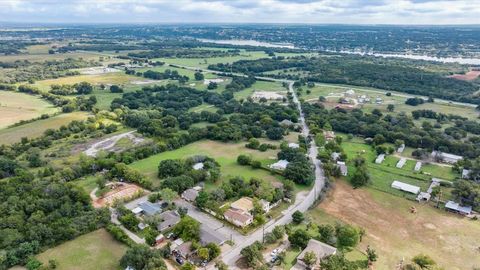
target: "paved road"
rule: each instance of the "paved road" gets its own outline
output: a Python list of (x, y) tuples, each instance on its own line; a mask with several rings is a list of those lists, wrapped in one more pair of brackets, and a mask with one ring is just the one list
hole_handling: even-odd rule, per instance
[[(238, 269), (235, 264), (240, 257), (240, 253), (243, 248), (252, 244), (256, 241), (262, 241), (264, 233), (271, 232), (275, 226), (291, 223), (292, 219), (292, 215), (295, 211), (306, 212), (314, 203), (325, 184), (325, 178), (318, 159), (317, 158), (318, 150), (313, 140), (312, 139), (308, 151), (308, 155), (312, 162), (315, 168), (315, 180), (313, 188), (306, 194), (302, 193), (297, 194), (294, 205), (291, 206), (283, 212), (281, 217), (275, 220), (271, 220), (263, 226), (250, 234), (245, 236), (239, 234), (235, 236), (235, 246), (230, 250), (223, 253), (221, 259), (228, 265), (230, 269)], [(302, 127), (302, 135), (308, 138), (310, 131), (306, 123), (304, 114), (298, 98), (293, 88), (293, 81), (257, 76), (256, 79), (279, 82), (284, 82), (288, 83), (288, 90), (292, 93), (293, 101), (296, 105), (300, 115), (299, 119)], [(176, 65), (170, 65), (192, 70), (198, 70), (209, 73), (218, 74), (222, 74), (226, 72), (215, 71), (201, 68)], [(232, 73), (228, 73), (237, 76), (247, 76), (243, 74)], [(192, 217), (195, 218), (192, 211)]]
[[(304, 212), (308, 210), (311, 205), (313, 205), (319, 193), (323, 188), (325, 184), (325, 178), (319, 162), (316, 157), (317, 157), (318, 151), (312, 139), (308, 153), (308, 155), (315, 167), (315, 182), (313, 188), (306, 194), (298, 194), (303, 198), (296, 198), (295, 204), (287, 209), (279, 219), (271, 220), (261, 228), (246, 236), (244, 240), (240, 242), (237, 241), (235, 246), (229, 251), (222, 255), (222, 260), (232, 269), (237, 269), (235, 263), (240, 257), (240, 251), (245, 247), (250, 245), (256, 241), (262, 241), (263, 237), (263, 233), (271, 232), (275, 226), (289, 224), (292, 220), (292, 214), (296, 211)], [(289, 90), (293, 95), (293, 102), (296, 104), (300, 114), (300, 123), (302, 127), (302, 135), (306, 137), (311, 133), (306, 123), (303, 111), (300, 103), (293, 89), (293, 82), (288, 81), (289, 86)]]

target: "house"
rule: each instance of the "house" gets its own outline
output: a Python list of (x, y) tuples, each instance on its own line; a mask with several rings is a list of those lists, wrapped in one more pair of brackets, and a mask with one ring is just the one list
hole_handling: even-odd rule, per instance
[(355, 91), (352, 89), (348, 89), (350, 90), (345, 91), (345, 94), (344, 95), (348, 97), (354, 97), (355, 95)]
[(188, 241), (190, 242), (185, 242), (172, 249), (172, 253), (177, 257), (181, 257), (184, 259), (188, 259), (193, 252), (192, 251), (192, 242)]
[(416, 198), (416, 199), (418, 202), (425, 201), (429, 201), (431, 198), (431, 194), (427, 192), (420, 192)]
[(207, 226), (203, 224), (201, 224), (200, 229), (200, 243), (203, 247), (209, 243), (214, 243), (218, 245), (219, 246), (223, 245), (228, 239), (228, 238), (219, 232), (211, 229)]
[(159, 215), (162, 221), (157, 226), (157, 230), (161, 232), (163, 232), (163, 231), (173, 227), (174, 226), (179, 222), (180, 222), (181, 218), (177, 212), (172, 210), (171, 210), (163, 212)]
[(337, 161), (340, 157), (340, 153), (336, 152), (333, 152), (331, 155), (331, 157), (333, 161)]
[(334, 255), (336, 254), (337, 250), (336, 248), (329, 245), (321, 242), (317, 240), (311, 239), (308, 243), (307, 247), (299, 254), (297, 258), (297, 262), (292, 268), (292, 269), (299, 270), (307, 269), (308, 266), (307, 266), (303, 260), (304, 257), (307, 252), (313, 252), (316, 256), (317, 260), (311, 269), (317, 269), (319, 266), (321, 260), (329, 256)]
[(415, 195), (419, 193), (420, 191), (420, 187), (415, 186), (405, 183), (398, 181), (393, 181), (393, 183), (391, 185), (392, 188), (407, 192), (415, 194)]
[(171, 243), (170, 249), (172, 250), (176, 249), (176, 248), (184, 243), (183, 239), (179, 238), (175, 240)]
[(192, 202), (196, 199), (199, 193), (199, 190), (193, 189), (195, 188), (191, 188), (186, 190), (182, 193), (181, 197), (187, 201)]
[(460, 204), (453, 201), (449, 201), (445, 204), (445, 208), (450, 211), (455, 212), (462, 215), (470, 215), (472, 211), (472, 207), (470, 206), (461, 206)]
[(397, 150), (398, 153), (402, 153), (403, 152), (405, 148), (405, 144), (401, 144)]
[(261, 206), (263, 211), (266, 213), (267, 213), (271, 210), (272, 206), (271, 206), (270, 202), (269, 202), (265, 200), (261, 199), (259, 202), (260, 206)]
[(287, 119), (285, 119), (281, 121), (280, 124), (281, 126), (288, 127), (293, 126), (294, 124), (293, 122)]
[(290, 163), (286, 160), (278, 160), (277, 162), (270, 165), (268, 166), (272, 169), (277, 170), (285, 170), (287, 166)]
[(381, 164), (385, 158), (385, 154), (379, 154), (376, 159), (375, 162), (377, 164)]
[(141, 230), (143, 230), (149, 226), (149, 225), (142, 222), (138, 223), (137, 227)]
[(254, 208), (253, 201), (251, 198), (247, 197), (243, 197), (239, 199), (231, 204), (230, 207), (231, 209), (240, 210), (246, 213), (250, 213)]
[(204, 80), (203, 84), (205, 85), (209, 85), (211, 83), (218, 83), (216, 84), (224, 82), (224, 80), (219, 78), (215, 78), (217, 79), (204, 79)]
[(348, 168), (345, 162), (343, 162), (337, 161), (337, 166), (339, 167), (341, 174), (341, 175), (346, 176), (348, 175)]
[(470, 174), (470, 170), (466, 169), (463, 169), (462, 172), (462, 179), (469, 179)]
[(414, 171), (420, 171), (420, 170), (422, 166), (422, 162), (418, 161), (417, 160), (415, 167), (414, 166)]
[(289, 143), (288, 146), (289, 148), (298, 149), (300, 147), (299, 144), (295, 143)]
[(382, 104), (383, 101), (382, 98), (378, 97), (375, 99), (375, 103), (378, 104)]
[(335, 133), (332, 131), (323, 131), (324, 136), (327, 141), (330, 140), (336, 139), (335, 138)]
[(139, 214), (141, 213), (147, 216), (152, 216), (158, 213), (162, 210), (161, 205), (158, 203), (152, 203), (148, 201), (143, 202), (139, 203), (138, 207), (132, 210), (133, 213), (135, 214)]
[(455, 155), (453, 154), (445, 153), (438, 151), (432, 151), (431, 155), (434, 160), (441, 162), (452, 164), (454, 164), (464, 158), (461, 156)]
[(236, 226), (241, 227), (245, 227), (249, 225), (253, 222), (253, 217), (251, 214), (235, 209), (228, 209), (224, 214), (225, 219)]
[(196, 163), (191, 167), (195, 170), (200, 170), (204, 168), (204, 163), (202, 162), (197, 162), (199, 163)]
[(257, 91), (252, 94), (252, 99), (257, 100), (264, 99), (262, 98), (269, 100), (283, 100), (284, 96), (281, 94), (275, 92), (263, 91)]
[(162, 243), (165, 239), (164, 235), (163, 234), (159, 234), (155, 239), (155, 244), (158, 245)]
[(398, 168), (402, 168), (406, 163), (407, 159), (406, 158), (402, 158), (397, 162), (396, 167)]

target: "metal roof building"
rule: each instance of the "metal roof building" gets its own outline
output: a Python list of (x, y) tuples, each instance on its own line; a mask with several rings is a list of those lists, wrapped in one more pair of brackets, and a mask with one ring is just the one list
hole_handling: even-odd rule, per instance
[(460, 214), (467, 215), (471, 214), (472, 210), (472, 207), (470, 206), (461, 206), (460, 204), (453, 201), (449, 201), (445, 204), (445, 208), (449, 210), (451, 210)]
[(420, 191), (420, 187), (419, 187), (405, 183), (398, 181), (394, 181), (391, 185), (391, 187), (396, 189), (411, 193), (416, 194), (418, 194)]

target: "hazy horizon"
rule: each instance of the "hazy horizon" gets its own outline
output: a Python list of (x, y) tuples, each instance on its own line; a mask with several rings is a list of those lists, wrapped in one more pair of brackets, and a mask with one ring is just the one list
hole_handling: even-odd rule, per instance
[(181, 0), (174, 1), (158, 0), (115, 0), (68, 0), (64, 1), (52, 0), (31, 1), (25, 0), (2, 0), (0, 4), (1, 23), (46, 24), (187, 24), (195, 23), (222, 24), (266, 23), (271, 24), (329, 24), (362, 25), (479, 25), (480, 1), (412, 0), (399, 0), (395, 1), (381, 0), (347, 0), (339, 2), (332, 0)]

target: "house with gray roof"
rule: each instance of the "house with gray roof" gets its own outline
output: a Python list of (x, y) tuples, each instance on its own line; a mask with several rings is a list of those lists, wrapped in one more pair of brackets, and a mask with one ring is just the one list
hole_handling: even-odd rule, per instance
[(457, 213), (463, 215), (470, 215), (472, 211), (472, 207), (470, 206), (461, 206), (460, 204), (453, 201), (448, 201), (445, 205), (445, 209), (449, 210), (449, 211)]
[(304, 257), (307, 252), (313, 252), (316, 256), (317, 260), (313, 266), (312, 269), (318, 269), (321, 260), (329, 256), (334, 255), (335, 255), (337, 250), (336, 248), (324, 243), (314, 239), (310, 239), (307, 246), (297, 257), (297, 263), (290, 269), (295, 270), (302, 270), (307, 269), (307, 266), (303, 260)]
[(161, 205), (158, 203), (152, 203), (148, 201), (143, 202), (139, 203), (138, 207), (133, 210), (131, 210), (135, 213), (141, 213), (148, 216), (152, 216), (158, 213), (162, 210)]
[(181, 197), (187, 201), (191, 202), (195, 201), (195, 200), (199, 193), (199, 190), (194, 188), (191, 188), (186, 190), (182, 193)]
[(200, 229), (200, 243), (203, 247), (209, 243), (214, 243), (218, 245), (219, 246), (223, 245), (228, 239), (226, 236), (221, 233), (217, 231), (215, 231), (208, 227), (207, 225), (201, 224)]
[(166, 211), (160, 214), (160, 217), (162, 221), (157, 226), (157, 230), (161, 232), (170, 228), (171, 228), (180, 222), (181, 218), (179, 214), (175, 211), (171, 210), (167, 211)]

